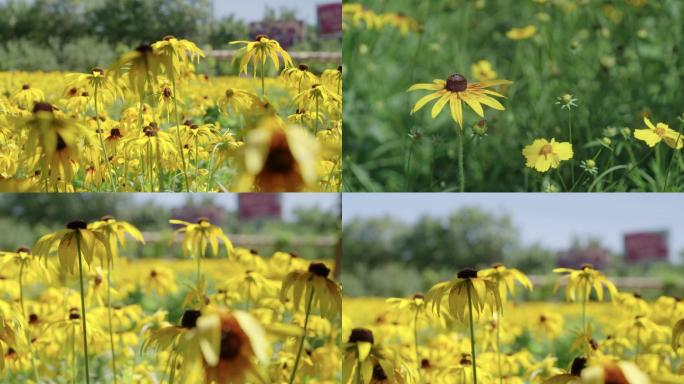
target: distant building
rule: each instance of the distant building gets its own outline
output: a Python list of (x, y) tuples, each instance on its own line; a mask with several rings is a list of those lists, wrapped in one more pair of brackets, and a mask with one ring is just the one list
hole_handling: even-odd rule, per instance
[(669, 236), (668, 231), (653, 231), (647, 232), (628, 233), (624, 235), (625, 260), (629, 263), (637, 263), (661, 261), (666, 262), (669, 260), (669, 249), (668, 242)]
[(263, 21), (250, 23), (250, 33), (253, 39), (260, 35), (266, 35), (271, 39), (275, 39), (280, 43), (282, 47), (286, 49), (303, 41), (304, 37), (304, 23), (299, 20), (267, 20)]
[(606, 249), (598, 247), (593, 247), (591, 248), (572, 249), (567, 251), (558, 252), (557, 257), (557, 263), (559, 267), (578, 269), (584, 264), (591, 264), (596, 268), (601, 269), (607, 266), (610, 256), (610, 252)]

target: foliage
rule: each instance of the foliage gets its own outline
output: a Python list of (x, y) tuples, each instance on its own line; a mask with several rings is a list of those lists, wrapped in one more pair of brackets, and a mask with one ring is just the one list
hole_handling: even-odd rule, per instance
[[(458, 73), (475, 82), (472, 66), (486, 59), (500, 78), (514, 82), (503, 89), (505, 111), (486, 110), (484, 121), (464, 106), (465, 170), (467, 191), (680, 191), (684, 189), (682, 152), (660, 142), (654, 149), (634, 137), (635, 129), (645, 129), (644, 116), (668, 124), (672, 130), (682, 132), (684, 62), (679, 45), (684, 35), (684, 9), (680, 0), (603, 2), (599, 1), (455, 1), (367, 0), (344, 4), (349, 7), (343, 46), (345, 70), (345, 191), (454, 191), (459, 185), (457, 129), (447, 111), (432, 119), (429, 108), (409, 114), (419, 96), (405, 92), (414, 83), (426, 83)], [(557, 171), (542, 173), (526, 166), (521, 150), (538, 138), (572, 143), (574, 159), (562, 162)], [(529, 25), (536, 29), (527, 39), (511, 40), (509, 31)]]

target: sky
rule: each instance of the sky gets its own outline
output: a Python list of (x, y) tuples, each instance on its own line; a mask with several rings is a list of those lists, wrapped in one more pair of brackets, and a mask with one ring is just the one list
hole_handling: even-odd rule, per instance
[(264, 15), (264, 9), (268, 6), (277, 10), (284, 7), (288, 9), (294, 9), (301, 19), (305, 21), (309, 24), (316, 24), (316, 5), (334, 2), (339, 2), (342, 0), (214, 0), (215, 13), (217, 17), (233, 14), (239, 19), (242, 19), (248, 22), (261, 20)]
[[(220, 193), (214, 194), (198, 194), (200, 195), (177, 193), (157, 193), (153, 194), (141, 193), (135, 193), (134, 198), (137, 202), (153, 201), (166, 207), (175, 207), (183, 205), (190, 196), (197, 199), (211, 198), (216, 204), (220, 205), (225, 201), (224, 207), (230, 210), (237, 210), (237, 195), (233, 194)], [(324, 209), (337, 209), (339, 202), (339, 195), (331, 193), (284, 193), (282, 198), (284, 217), (287, 220), (292, 218), (292, 209), (298, 207), (305, 207), (318, 206)]]
[(670, 259), (678, 262), (675, 255), (684, 249), (684, 194), (654, 194), (650, 193), (608, 194), (574, 194), (564, 193), (554, 194), (526, 193), (412, 194), (397, 193), (391, 194), (347, 194), (343, 196), (343, 223), (358, 217), (379, 217), (390, 215), (408, 223), (416, 222), (422, 215), (428, 214), (435, 217), (445, 217), (451, 212), (461, 207), (474, 206), (499, 214), (509, 214), (519, 229), (524, 244), (539, 243), (555, 250), (566, 249), (571, 243), (574, 235), (584, 238), (595, 236), (603, 239), (603, 245), (615, 252), (623, 253), (623, 234), (627, 232), (670, 230)]

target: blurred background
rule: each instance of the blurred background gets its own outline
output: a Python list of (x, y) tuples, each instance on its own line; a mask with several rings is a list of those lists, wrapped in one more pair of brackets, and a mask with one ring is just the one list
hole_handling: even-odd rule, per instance
[(542, 300), (561, 297), (552, 293), (559, 278), (551, 270), (556, 267), (580, 268), (583, 263), (590, 263), (608, 275), (621, 290), (640, 293), (648, 298), (661, 295), (684, 296), (684, 227), (679, 212), (684, 212), (684, 196), (677, 194), (472, 194), (459, 195), (444, 193), (408, 194), (354, 193), (343, 196), (343, 267), (342, 280), (346, 295), (402, 297), (425, 291), (436, 282), (453, 277), (458, 270), (468, 267), (483, 268), (499, 263), (520, 269), (530, 276), (536, 287), (528, 298)]
[(58, 70), (83, 72), (112, 62), (121, 54), (141, 44), (157, 41), (168, 35), (189, 39), (197, 43), (209, 56), (198, 68), (199, 73), (229, 75), (238, 73), (238, 68), (230, 62), (234, 54), (228, 41), (253, 39), (257, 34), (265, 34), (281, 42), (297, 61), (305, 60), (316, 71), (339, 64), (341, 57), (341, 0), (299, 0), (295, 2), (278, 0), (0, 0), (0, 70), (51, 71)]
[(206, 217), (214, 224), (220, 226), (237, 247), (242, 247), (256, 250), (259, 254), (269, 256), (276, 251), (290, 252), (307, 259), (339, 259), (339, 194), (310, 194), (306, 193), (262, 194), (124, 194), (91, 193), (66, 195), (56, 194), (0, 194), (0, 250), (14, 250), (21, 246), (31, 247), (41, 235), (64, 228), (67, 222), (78, 219), (88, 221), (96, 220), (107, 214), (134, 224), (143, 232), (147, 245), (141, 246), (132, 241), (127, 243), (127, 251), (121, 254), (136, 258), (182, 258), (181, 247), (168, 247), (174, 227), (168, 223), (168, 219), (179, 219), (194, 222), (201, 217)]

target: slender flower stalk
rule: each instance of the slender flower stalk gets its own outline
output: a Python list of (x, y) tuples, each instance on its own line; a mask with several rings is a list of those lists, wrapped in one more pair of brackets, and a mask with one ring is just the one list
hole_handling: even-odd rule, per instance
[(293, 370), (289, 380), (289, 384), (293, 384), (295, 382), (296, 374), (299, 366), (307, 331), (308, 325), (314, 293), (314, 290), (311, 290), (307, 303), (305, 314), (305, 318), (303, 332), (300, 342), (297, 354), (295, 360)]
[(477, 384), (477, 374), (476, 351), (476, 344), (474, 331), (473, 310), (473, 306), (471, 293), (471, 289), (470, 285), (466, 285), (467, 289), (467, 293), (469, 310), (469, 327), (470, 331), (471, 351), (472, 361), (473, 379), (473, 383)]
[[(80, 290), (81, 312), (81, 319), (83, 339), (84, 357), (84, 364), (86, 380), (86, 383), (90, 383), (89, 370), (88, 350), (86, 317), (85, 294), (83, 274), (81, 242), (81, 235), (77, 232), (76, 237), (77, 254), (79, 273)], [(85, 223), (80, 222), (83, 226), (85, 229)]]

